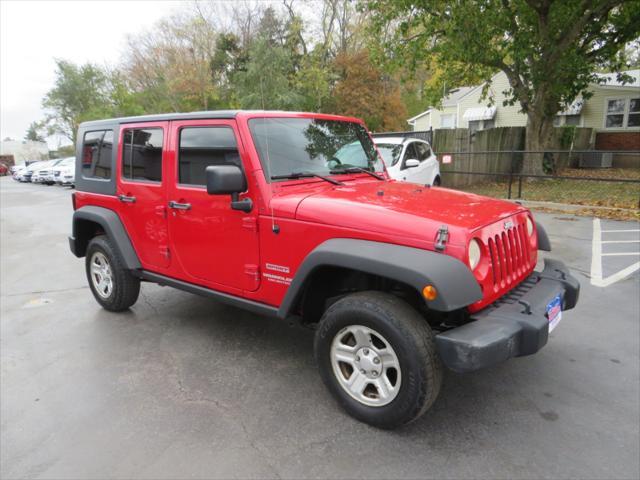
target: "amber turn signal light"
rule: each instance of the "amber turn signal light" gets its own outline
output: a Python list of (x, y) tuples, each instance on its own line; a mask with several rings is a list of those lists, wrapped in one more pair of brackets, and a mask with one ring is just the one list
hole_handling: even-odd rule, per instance
[(431, 285), (426, 285), (423, 289), (422, 293), (425, 299), (431, 301), (436, 299), (437, 295), (437, 291), (435, 287)]

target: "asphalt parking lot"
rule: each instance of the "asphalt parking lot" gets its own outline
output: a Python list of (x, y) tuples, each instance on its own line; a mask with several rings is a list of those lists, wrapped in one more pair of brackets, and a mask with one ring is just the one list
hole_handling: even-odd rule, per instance
[(67, 242), (72, 210), (69, 189), (19, 183), (0, 177), (1, 280), (0, 339), (1, 478), (601, 478), (638, 478), (640, 474), (640, 273), (632, 268), (639, 259), (639, 223), (600, 220), (600, 277), (607, 287), (593, 286), (590, 278), (598, 271), (593, 238), (595, 223), (592, 219), (538, 213), (554, 244), (552, 255), (568, 263), (582, 283), (581, 303), (565, 315), (543, 351), (473, 374), (446, 373), (442, 393), (432, 409), (416, 423), (395, 432), (380, 431), (354, 421), (338, 408), (320, 381), (312, 358), (312, 332), (172, 289), (144, 284), (139, 302), (126, 314), (113, 314), (100, 309), (86, 285), (83, 261), (70, 255)]

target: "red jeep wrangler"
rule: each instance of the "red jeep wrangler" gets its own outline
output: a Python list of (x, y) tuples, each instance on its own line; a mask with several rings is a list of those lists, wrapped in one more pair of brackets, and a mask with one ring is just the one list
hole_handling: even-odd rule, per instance
[(141, 281), (149, 281), (209, 297), (264, 315), (296, 320), (315, 328), (315, 355), (323, 381), (342, 406), (356, 418), (379, 427), (392, 428), (415, 420), (431, 406), (440, 391), (443, 364), (456, 372), (469, 372), (518, 356), (533, 354), (544, 346), (562, 311), (575, 307), (580, 285), (561, 262), (547, 259), (542, 273), (535, 271), (538, 250), (550, 250), (549, 238), (528, 210), (516, 204), (445, 189), (391, 181), (364, 125), (359, 119), (320, 114), (277, 112), (216, 111), (125, 118), (83, 123), (78, 130), (76, 182), (71, 249), (76, 256), (85, 257), (88, 282), (97, 302), (110, 311), (124, 311), (137, 301)]

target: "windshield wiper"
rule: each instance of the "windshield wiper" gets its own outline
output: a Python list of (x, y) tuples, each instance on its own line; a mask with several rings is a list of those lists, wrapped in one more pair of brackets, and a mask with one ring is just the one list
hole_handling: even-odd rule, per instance
[(347, 167), (339, 169), (335, 169), (330, 171), (331, 174), (350, 173), (365, 173), (379, 180), (386, 180), (383, 176), (369, 170), (361, 167), (357, 167), (353, 166), (354, 167)]
[(291, 179), (310, 178), (314, 177), (319, 178), (332, 184), (337, 185), (345, 185), (341, 182), (322, 175), (316, 173), (308, 172), (294, 172), (284, 175), (276, 175), (270, 176), (271, 180)]

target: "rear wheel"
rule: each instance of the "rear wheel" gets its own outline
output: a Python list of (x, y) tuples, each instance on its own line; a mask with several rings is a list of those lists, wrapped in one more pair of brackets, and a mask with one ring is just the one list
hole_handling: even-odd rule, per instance
[(438, 187), (436, 186), (441, 186), (441, 180), (440, 176), (436, 176), (434, 180), (432, 185)]
[(431, 330), (426, 322), (415, 310), (402, 300), (388, 293), (371, 291), (353, 294), (343, 298), (331, 306), (322, 317), (315, 338), (315, 353), (322, 379), (343, 408), (351, 415), (364, 422), (380, 428), (394, 428), (408, 423), (418, 418), (433, 404), (439, 392), (442, 379), (442, 367), (436, 353)]
[(124, 268), (124, 265), (108, 238), (104, 235), (100, 235), (93, 238), (88, 244), (85, 263), (89, 285), (95, 298), (102, 307), (110, 311), (122, 311), (127, 309), (135, 303), (139, 295), (140, 285), (140, 280), (132, 275), (130, 271)]

